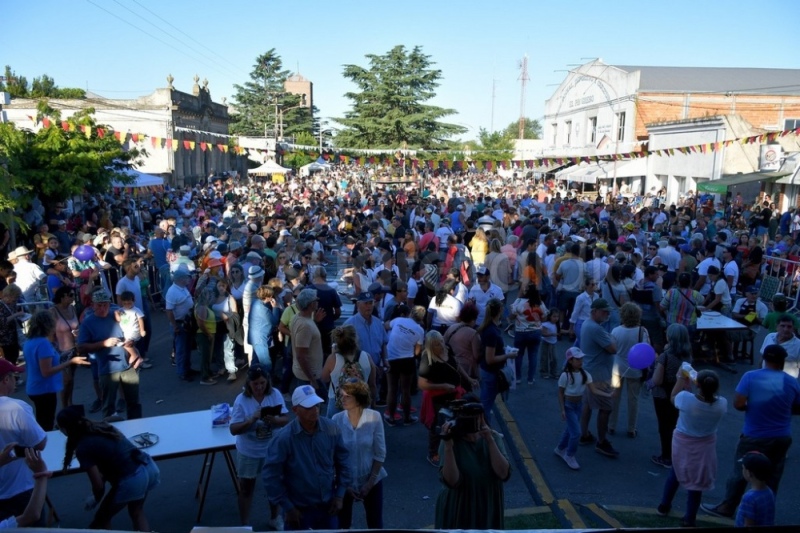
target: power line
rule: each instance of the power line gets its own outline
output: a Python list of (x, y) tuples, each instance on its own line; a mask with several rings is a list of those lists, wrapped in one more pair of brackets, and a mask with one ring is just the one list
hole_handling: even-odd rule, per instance
[[(171, 33), (165, 30), (146, 18), (140, 14), (134, 11), (117, 0), (113, 1), (118, 5), (165, 34), (187, 48), (194, 52), (198, 52), (191, 45), (179, 39)], [(201, 56), (213, 62), (213, 63), (227, 71), (228, 73), (236, 75), (236, 73), (231, 70), (225, 65), (216, 60), (205, 55), (200, 52)]]
[[(134, 24), (114, 13), (95, 3), (90, 0), (86, 0), (87, 2), (101, 10), (118, 19), (148, 36), (163, 44), (171, 49), (174, 46), (158, 37)], [(176, 49), (179, 52), (195, 61), (202, 63), (200, 60), (184, 51)]]

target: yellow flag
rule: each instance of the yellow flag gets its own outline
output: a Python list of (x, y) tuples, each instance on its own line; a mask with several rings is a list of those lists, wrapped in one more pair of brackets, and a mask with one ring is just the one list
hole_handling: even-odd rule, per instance
[(196, 141), (189, 141), (189, 144), (190, 150), (194, 150), (196, 145)]

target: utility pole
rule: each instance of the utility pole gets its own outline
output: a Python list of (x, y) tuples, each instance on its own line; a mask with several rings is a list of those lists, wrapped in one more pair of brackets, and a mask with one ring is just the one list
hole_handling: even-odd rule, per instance
[(528, 59), (526, 53), (521, 63), (521, 73), (518, 79), (521, 81), (520, 110), (518, 134), (518, 139), (524, 139), (525, 125), (526, 120), (525, 115), (525, 106), (526, 84), (530, 79), (528, 75)]

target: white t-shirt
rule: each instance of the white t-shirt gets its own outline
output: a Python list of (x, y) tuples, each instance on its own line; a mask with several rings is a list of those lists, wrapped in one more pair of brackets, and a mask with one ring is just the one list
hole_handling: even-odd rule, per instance
[(115, 294), (119, 297), (123, 292), (128, 291), (132, 292), (134, 296), (134, 303), (136, 308), (141, 309), (145, 308), (142, 299), (142, 293), (139, 279), (136, 277), (132, 280), (126, 276), (122, 276), (117, 283), (115, 290)]
[(698, 272), (699, 276), (705, 276), (705, 282), (699, 292), (704, 296), (708, 295), (711, 289), (711, 283), (708, 277), (708, 268), (713, 265), (720, 268), (720, 262), (714, 258), (705, 258), (698, 266)]
[[(763, 356), (764, 351), (769, 345), (778, 344), (784, 348), (788, 354), (784, 364), (784, 372), (796, 378), (800, 375), (800, 339), (793, 335), (789, 341), (779, 344), (777, 341), (778, 332), (774, 332), (767, 335), (763, 342), (759, 353)], [(765, 367), (762, 360), (762, 368)]]
[(629, 366), (628, 359), (628, 353), (633, 346), (641, 342), (642, 343), (650, 344), (650, 338), (646, 328), (640, 326), (631, 328), (619, 325), (611, 331), (611, 336), (614, 340), (617, 347), (617, 351), (614, 357), (613, 370), (613, 376), (623, 378), (636, 378), (641, 377), (641, 370), (634, 369)]
[(144, 313), (138, 308), (134, 306), (133, 308), (129, 309), (122, 308), (119, 310), (120, 318), (120, 326), (123, 332), (125, 340), (132, 340), (137, 341), (142, 337), (139, 325), (139, 318), (144, 318)]
[(732, 300), (729, 288), (726, 280), (721, 277), (720, 276), (714, 284), (713, 295), (722, 295), (721, 300), (720, 300), (723, 306), (730, 307)]
[(387, 350), (387, 360), (393, 360), (414, 357), (415, 353), (415, 346), (424, 344), (424, 339), (425, 333), (422, 327), (411, 318), (403, 317), (393, 319), (390, 323), (390, 329), (388, 337)]
[(565, 388), (565, 396), (582, 396), (587, 385), (593, 381), (591, 375), (588, 371), (584, 371), (587, 377), (586, 382), (584, 383), (580, 372), (572, 373), (574, 380), (570, 380), (567, 372), (562, 372), (558, 380), (558, 384), (559, 388)]
[(458, 319), (463, 304), (448, 293), (440, 306), (436, 304), (436, 298), (431, 299), (428, 308), (436, 311), (432, 324), (433, 326), (448, 325), (448, 326), (454, 324)]
[[(259, 403), (252, 397), (246, 397), (243, 393), (238, 395), (234, 403), (231, 416), (231, 423), (238, 423), (247, 420), (263, 407), (281, 406), (281, 415), (289, 414), (281, 393), (277, 388), (272, 388), (271, 392), (265, 395), (264, 399)], [(242, 434), (236, 436), (236, 446), (237, 452), (252, 458), (264, 457), (269, 443), (270, 432), (263, 428), (258, 432), (255, 424)], [(273, 434), (279, 428), (272, 428)]]
[(477, 320), (477, 324), (482, 324), (485, 313), (486, 305), (490, 299), (495, 298), (504, 301), (504, 296), (503, 291), (496, 285), (491, 282), (489, 288), (485, 291), (481, 288), (479, 284), (474, 285), (467, 293), (467, 299), (474, 299), (476, 305), (479, 311), (479, 315)]
[[(23, 447), (35, 447), (45, 439), (46, 434), (35, 420), (33, 409), (30, 405), (22, 401), (4, 395), (0, 400), (0, 450), (12, 442)], [(0, 468), (0, 499), (5, 500), (33, 488), (34, 484), (31, 470), (27, 467), (24, 460), (15, 460)]]
[(735, 261), (730, 261), (724, 266), (723, 270), (723, 274), (726, 280), (728, 276), (733, 276), (733, 281), (730, 290), (732, 295), (736, 295), (736, 288), (738, 284), (739, 274), (739, 267)]
[(727, 410), (727, 400), (723, 397), (718, 397), (714, 403), (709, 404), (698, 399), (692, 392), (682, 391), (675, 396), (674, 406), (679, 410), (679, 415), (676, 430), (689, 437), (705, 437), (716, 433), (720, 420)]

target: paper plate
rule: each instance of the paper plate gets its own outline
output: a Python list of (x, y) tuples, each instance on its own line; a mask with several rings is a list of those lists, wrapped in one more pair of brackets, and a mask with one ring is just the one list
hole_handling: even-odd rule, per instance
[(131, 437), (129, 439), (137, 448), (142, 449), (148, 448), (154, 446), (159, 442), (159, 438), (156, 434), (150, 433), (145, 432)]
[(721, 316), (721, 313), (720, 312), (712, 311), (706, 311), (702, 312), (703, 317), (704, 316), (713, 317), (717, 317)]

